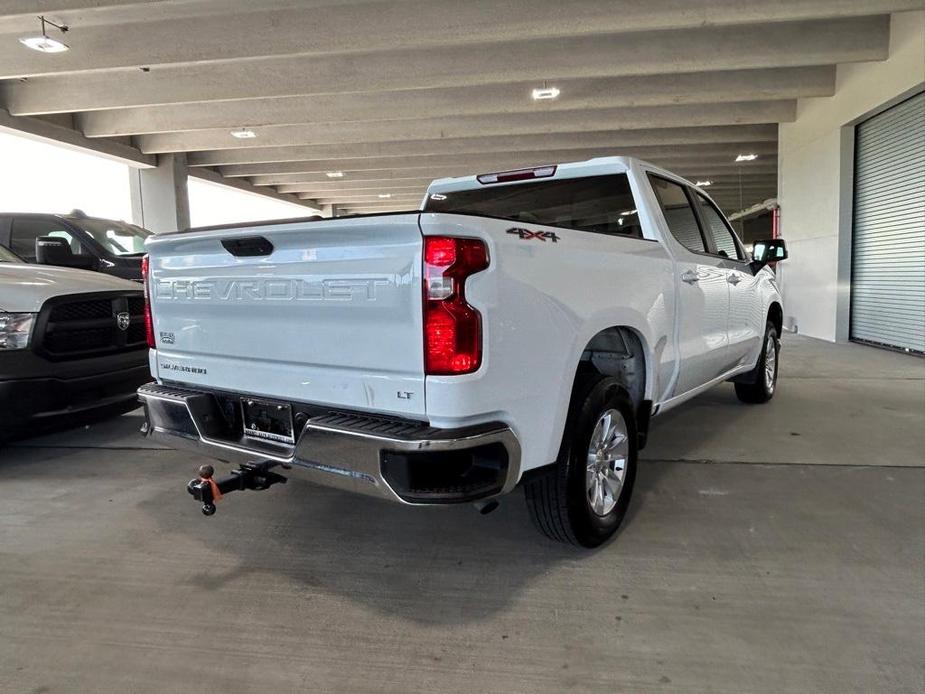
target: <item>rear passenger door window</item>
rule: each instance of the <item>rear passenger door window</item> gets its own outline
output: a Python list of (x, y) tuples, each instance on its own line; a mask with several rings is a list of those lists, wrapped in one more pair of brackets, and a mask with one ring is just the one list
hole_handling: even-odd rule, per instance
[[(689, 252), (678, 250), (672, 253), (678, 291), (678, 327), (680, 367), (674, 395), (679, 395), (697, 388), (720, 376), (728, 368), (727, 355), (727, 316), (729, 309), (729, 293), (723, 259), (709, 254), (708, 246), (702, 233), (693, 197), (687, 186), (650, 173), (649, 178), (671, 236)], [(665, 239), (667, 246), (671, 239)]]
[(650, 174), (649, 178), (670, 231), (674, 238), (687, 249), (697, 253), (707, 253), (707, 247), (691, 202), (683, 185)]
[(706, 197), (698, 193), (697, 196), (702, 214), (705, 230), (713, 244), (709, 252), (734, 260), (744, 260), (744, 256), (730, 228), (722, 215)]
[(72, 251), (79, 254), (80, 248), (79, 243), (63, 223), (51, 220), (20, 217), (13, 220), (10, 239), (10, 249), (28, 262), (36, 262), (35, 242), (37, 238), (44, 236), (50, 236), (66, 238), (71, 245)]

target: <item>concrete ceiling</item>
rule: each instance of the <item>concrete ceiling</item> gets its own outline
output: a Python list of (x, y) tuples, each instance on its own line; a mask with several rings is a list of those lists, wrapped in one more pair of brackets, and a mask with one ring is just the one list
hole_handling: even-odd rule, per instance
[[(887, 59), (890, 12), (923, 8), (925, 0), (489, 0), (162, 0), (0, 0), (0, 108), (0, 126), (55, 132), (62, 138), (149, 165), (159, 153), (186, 153), (189, 164), (213, 180), (223, 177), (311, 204), (332, 204), (346, 212), (385, 211), (416, 206), (429, 179), (624, 153), (642, 157), (694, 179), (714, 181), (711, 192), (728, 211), (746, 207), (776, 194), (777, 124), (795, 119), (797, 98), (833, 95), (836, 64)], [(37, 13), (69, 25), (68, 52), (49, 56), (25, 49), (17, 39), (37, 32)], [(545, 84), (562, 90), (556, 100), (533, 102), (530, 91)], [(236, 140), (229, 132), (244, 126), (257, 132), (253, 140)], [(736, 165), (736, 154), (758, 153), (756, 161)]]

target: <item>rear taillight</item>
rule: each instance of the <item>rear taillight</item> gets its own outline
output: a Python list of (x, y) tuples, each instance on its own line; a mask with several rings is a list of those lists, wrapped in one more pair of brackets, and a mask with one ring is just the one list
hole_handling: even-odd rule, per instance
[(146, 341), (149, 348), (156, 348), (155, 344), (152, 313), (151, 310), (149, 294), (149, 258), (146, 254), (141, 261), (141, 269), (144, 298), (144, 306), (143, 313), (145, 329)]
[(489, 262), (487, 248), (482, 241), (475, 239), (440, 237), (424, 237), (424, 332), (425, 372), (429, 375), (447, 375), (471, 373), (479, 368), (481, 361), (481, 317), (478, 311), (466, 302), (465, 291), (466, 278), (488, 267)]

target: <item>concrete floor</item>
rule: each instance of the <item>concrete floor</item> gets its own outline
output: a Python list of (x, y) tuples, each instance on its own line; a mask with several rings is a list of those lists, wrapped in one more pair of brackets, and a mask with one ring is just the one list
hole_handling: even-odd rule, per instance
[(768, 406), (740, 406), (726, 385), (658, 420), (640, 472), (630, 516), (615, 542), (591, 554), (546, 542), (530, 527), (520, 493), (485, 518), (468, 508), (407, 509), (293, 482), (265, 493), (233, 495), (207, 520), (182, 489), (199, 461), (147, 446), (136, 437), (137, 413), (85, 429), (25, 441), (0, 452), (0, 692), (94, 694), (149, 692), (730, 692), (922, 692), (925, 645), (925, 469), (925, 364), (921, 359), (855, 346), (835, 346), (789, 336), (778, 397)]

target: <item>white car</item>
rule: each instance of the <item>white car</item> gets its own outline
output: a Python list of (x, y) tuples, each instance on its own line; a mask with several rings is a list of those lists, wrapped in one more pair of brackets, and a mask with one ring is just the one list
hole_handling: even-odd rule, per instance
[(74, 425), (78, 415), (120, 412), (137, 407), (136, 389), (151, 379), (147, 360), (143, 295), (138, 283), (88, 271), (28, 264), (0, 245), (0, 426), (0, 441), (51, 426)]
[(154, 237), (148, 241), (147, 286), (153, 318), (151, 368), (158, 382), (140, 389), (150, 434), (168, 445), (243, 464), (233, 475), (218, 481), (208, 465), (188, 487), (210, 515), (220, 494), (236, 489), (263, 488), (285, 478), (270, 469), (282, 465), (315, 482), (406, 504), (477, 503), (484, 507), (522, 482), (536, 525), (550, 537), (590, 547), (607, 540), (622, 520), (632, 493), (638, 448), (644, 445), (649, 419), (725, 380), (735, 380), (740, 399), (754, 403), (771, 399), (776, 383), (783, 306), (773, 270), (766, 263), (787, 257), (782, 240), (759, 242), (752, 260), (710, 197), (686, 181), (644, 162), (618, 157), (534, 169), (434, 181), (418, 211), (328, 220), (239, 225)]

